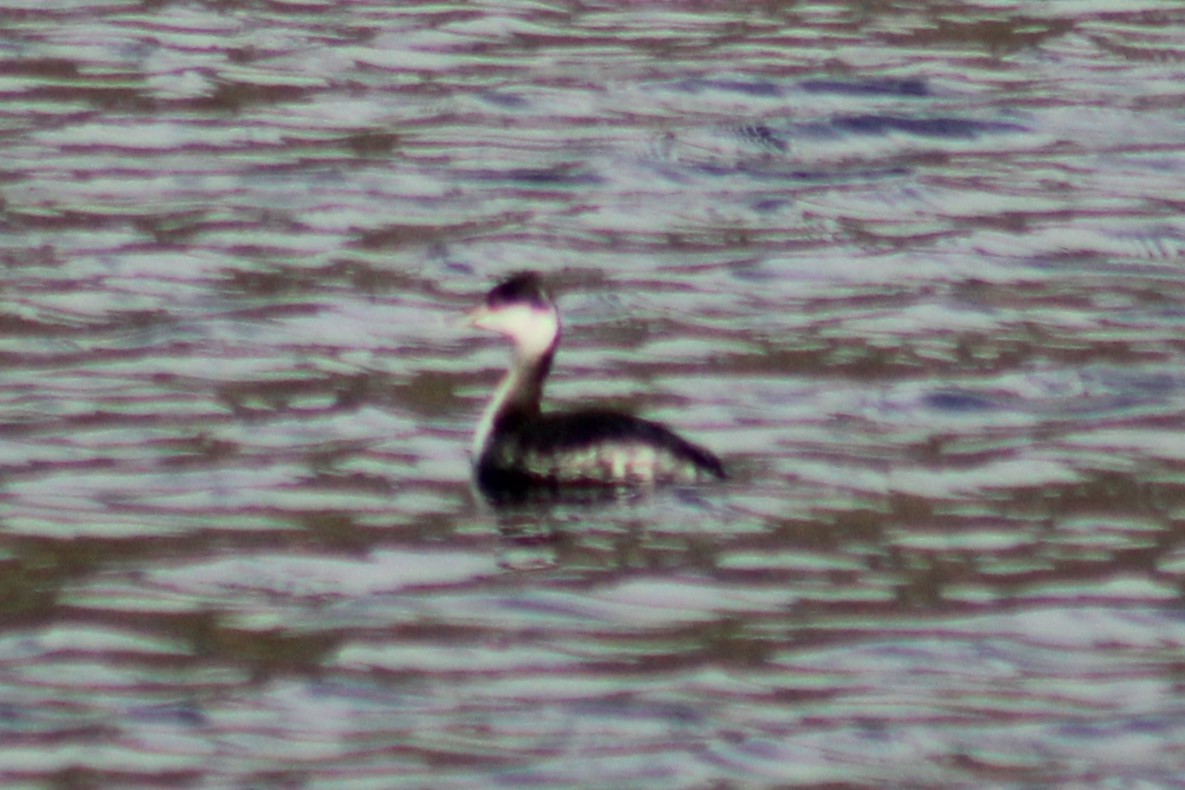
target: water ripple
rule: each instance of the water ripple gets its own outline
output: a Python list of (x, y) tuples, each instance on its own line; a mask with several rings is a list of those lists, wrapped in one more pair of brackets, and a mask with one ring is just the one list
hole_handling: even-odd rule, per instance
[[(848, 5), (376, 6), (355, 3), (149, 4), (7, 2), (0, 54), (0, 272), (0, 564), (0, 781), (23, 784), (437, 786), (996, 785), (1172, 784), (1183, 771), (1178, 658), (1182, 645), (1182, 354), (1182, 14), (1157, 2), (982, 7), (963, 3)], [(489, 511), (468, 490), (468, 431), (506, 361), (502, 346), (455, 323), (494, 278), (525, 267), (544, 270), (566, 314), (549, 397), (558, 406), (594, 399), (661, 419), (723, 454), (732, 476), (724, 485), (601, 502)]]

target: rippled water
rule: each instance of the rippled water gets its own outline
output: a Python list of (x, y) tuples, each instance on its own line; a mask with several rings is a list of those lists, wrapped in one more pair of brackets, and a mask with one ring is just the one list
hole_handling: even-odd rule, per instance
[[(0, 781), (41, 786), (751, 786), (824, 783), (878, 786), (1170, 784), (1185, 771), (1185, 611), (1185, 334), (1185, 13), (1173, 3), (581, 3), (61, 2), (0, 1), (0, 366)], [(454, 320), (502, 274), (528, 266), (549, 273), (568, 325), (549, 396), (555, 404), (600, 400), (664, 420), (726, 457), (730, 482), (613, 503), (490, 510), (468, 486), (468, 433), (506, 358), (499, 342), (461, 330)]]

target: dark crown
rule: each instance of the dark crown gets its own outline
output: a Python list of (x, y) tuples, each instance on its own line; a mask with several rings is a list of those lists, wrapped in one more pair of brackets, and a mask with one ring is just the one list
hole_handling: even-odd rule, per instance
[(544, 309), (551, 306), (551, 301), (542, 284), (540, 276), (535, 272), (528, 271), (515, 274), (491, 290), (486, 297), (486, 306), (491, 309), (502, 307), (517, 303), (527, 303), (537, 309)]

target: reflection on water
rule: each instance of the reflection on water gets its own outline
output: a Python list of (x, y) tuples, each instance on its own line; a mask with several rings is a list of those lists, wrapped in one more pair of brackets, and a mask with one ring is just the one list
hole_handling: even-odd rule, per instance
[[(0, 780), (41, 785), (389, 786), (394, 777), (425, 786), (860, 783), (883, 785), (1173, 783), (1182, 772), (1185, 701), (1179, 690), (1185, 498), (1182, 224), (1184, 15), (1157, 2), (1098, 12), (1074, 3), (1015, 10), (954, 3), (924, 6), (437, 6), (7, 3), (0, 46), (0, 257), (5, 275), (0, 315)], [(489, 510), (468, 489), (467, 435), (505, 360), (503, 347), (457, 329), (453, 320), (499, 276), (527, 266), (549, 272), (569, 321), (548, 398), (566, 405), (591, 398), (666, 421), (724, 454), (734, 479), (725, 484), (599, 504)]]

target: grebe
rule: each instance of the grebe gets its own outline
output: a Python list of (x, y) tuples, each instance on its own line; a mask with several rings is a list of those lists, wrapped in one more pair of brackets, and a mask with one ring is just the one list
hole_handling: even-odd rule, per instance
[(483, 414), (474, 436), (473, 459), (477, 484), (492, 499), (521, 498), (535, 491), (589, 487), (640, 486), (726, 477), (722, 464), (713, 453), (680, 437), (661, 424), (610, 410), (587, 410), (550, 414), (541, 413), (540, 404), (544, 384), (562, 335), (558, 311), (535, 272), (516, 274), (489, 291), (483, 303), (469, 314), (469, 325), (501, 334), (513, 341), (513, 363)]

